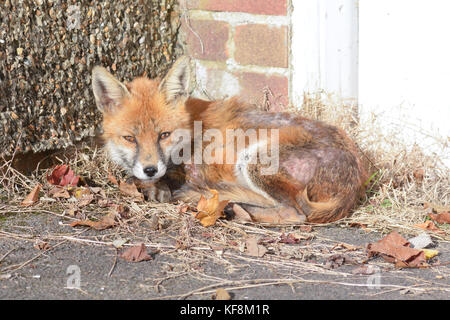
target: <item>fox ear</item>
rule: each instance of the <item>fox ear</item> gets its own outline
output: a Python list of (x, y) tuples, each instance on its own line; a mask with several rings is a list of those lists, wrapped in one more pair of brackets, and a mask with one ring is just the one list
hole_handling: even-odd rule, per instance
[(189, 94), (189, 89), (191, 77), (191, 70), (190, 59), (186, 56), (182, 56), (177, 60), (169, 71), (165, 78), (161, 82), (159, 88), (160, 92), (162, 92), (168, 104), (174, 104), (177, 100), (182, 99), (184, 100), (188, 98)]
[(95, 98), (98, 109), (104, 113), (113, 111), (116, 107), (120, 105), (122, 99), (130, 95), (129, 92), (124, 84), (114, 78), (105, 68), (99, 66), (95, 66), (92, 72), (92, 85)]

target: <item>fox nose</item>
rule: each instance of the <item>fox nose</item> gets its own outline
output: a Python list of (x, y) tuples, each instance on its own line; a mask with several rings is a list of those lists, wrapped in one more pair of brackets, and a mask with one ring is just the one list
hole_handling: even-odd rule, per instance
[(149, 177), (152, 177), (156, 174), (158, 170), (155, 166), (150, 166), (143, 169), (143, 170), (145, 174)]

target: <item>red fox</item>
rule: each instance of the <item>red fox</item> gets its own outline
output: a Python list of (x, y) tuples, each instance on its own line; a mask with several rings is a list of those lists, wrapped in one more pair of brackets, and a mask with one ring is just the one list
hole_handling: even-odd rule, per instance
[[(181, 56), (161, 81), (140, 77), (125, 85), (117, 80), (102, 67), (94, 67), (92, 77), (93, 90), (97, 106), (103, 113), (103, 135), (110, 158), (144, 183), (151, 183), (157, 192), (162, 181), (170, 185), (173, 200), (198, 201), (201, 195), (208, 195), (211, 189), (218, 190), (221, 200), (229, 200), (233, 211), (245, 210), (253, 221), (275, 224), (312, 222), (317, 223), (326, 223), (348, 216), (362, 194), (367, 175), (354, 143), (342, 130), (319, 121), (311, 120), (292, 113), (273, 113), (261, 111), (237, 98), (214, 101), (206, 101), (189, 97), (191, 72), (190, 59)], [(271, 161), (272, 171), (268, 170), (267, 159)]]

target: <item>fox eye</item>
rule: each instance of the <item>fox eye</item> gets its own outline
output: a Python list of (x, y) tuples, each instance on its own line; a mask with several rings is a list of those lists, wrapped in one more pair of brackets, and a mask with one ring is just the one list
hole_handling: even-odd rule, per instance
[(136, 138), (133, 136), (123, 136), (123, 138), (127, 141), (131, 143), (136, 143)]
[(171, 133), (169, 132), (164, 132), (160, 134), (160, 139), (163, 140), (169, 137)]

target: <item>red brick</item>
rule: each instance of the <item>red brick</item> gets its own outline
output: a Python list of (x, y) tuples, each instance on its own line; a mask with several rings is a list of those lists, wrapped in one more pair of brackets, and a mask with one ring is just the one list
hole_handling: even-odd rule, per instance
[[(186, 36), (187, 47), (188, 53), (192, 55), (194, 58), (207, 60), (224, 61), (229, 57), (227, 46), (227, 42), (229, 38), (229, 25), (228, 23), (209, 20), (190, 20), (190, 29), (183, 19), (183, 31)], [(202, 47), (201, 42), (203, 45), (203, 53), (202, 51)]]
[(243, 12), (256, 14), (273, 15), (287, 15), (287, 0), (187, 0), (188, 4), (188, 8), (193, 9), (199, 9), (212, 11), (235, 12)]
[(255, 65), (288, 68), (288, 38), (287, 27), (275, 27), (257, 24), (253, 24), (251, 25), (236, 26), (236, 33), (234, 37), (235, 45), (235, 60), (242, 65)]
[(246, 100), (251, 103), (255, 103), (259, 105), (264, 101), (265, 91), (267, 92), (267, 96), (270, 107), (270, 111), (281, 111), (287, 107), (289, 99), (288, 96), (288, 78), (284, 76), (278, 76), (274, 75), (268, 76), (264, 74), (247, 72), (245, 73), (237, 74), (240, 81), (241, 89), (240, 95)]

